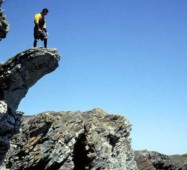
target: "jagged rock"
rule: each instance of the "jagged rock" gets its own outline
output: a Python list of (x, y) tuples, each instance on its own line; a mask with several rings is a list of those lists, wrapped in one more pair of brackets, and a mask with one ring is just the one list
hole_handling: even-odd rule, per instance
[(6, 19), (6, 15), (5, 17), (2, 7), (1, 9), (1, 6), (4, 0), (0, 0), (0, 41), (4, 38), (5, 38), (9, 29), (9, 25)]
[(156, 170), (150, 161), (147, 157), (148, 156), (144, 154), (141, 152), (137, 152), (136, 150), (135, 155), (135, 160), (137, 164), (138, 168), (138, 170)]
[(156, 152), (144, 150), (145, 151), (135, 151), (135, 159), (137, 163), (138, 169), (141, 170), (183, 170), (183, 164), (175, 161), (171, 160), (169, 156)]
[(29, 88), (36, 83), (36, 81), (46, 74), (51, 72), (57, 68), (59, 59), (59, 56), (56, 49), (32, 48), (18, 54), (14, 57), (10, 59), (5, 63), (0, 65), (0, 123), (0, 161), (2, 161), (4, 156), (7, 151), (9, 147), (9, 141), (12, 136), (19, 130), (21, 114), (16, 112), (17, 107), (21, 100), (26, 94)]
[(131, 126), (127, 120), (122, 116), (110, 115), (99, 109), (95, 109), (87, 112), (82, 112), (78, 111), (74, 112), (47, 112), (32, 116), (24, 116), (22, 120), (21, 131), (12, 138), (11, 143), (11, 147), (6, 157), (4, 169), (19, 170), (23, 169), (26, 170), (85, 170), (136, 170), (136, 164), (134, 160), (134, 153), (131, 149), (131, 143), (129, 138), (129, 134), (131, 130)]

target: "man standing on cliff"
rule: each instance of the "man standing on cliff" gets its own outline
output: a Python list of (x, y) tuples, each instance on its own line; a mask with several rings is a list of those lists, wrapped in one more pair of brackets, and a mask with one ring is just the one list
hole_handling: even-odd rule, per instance
[(47, 33), (46, 24), (45, 17), (48, 13), (48, 9), (46, 8), (44, 8), (41, 13), (35, 14), (34, 19), (35, 26), (34, 27), (34, 42), (33, 46), (36, 47), (37, 45), (37, 43), (39, 39), (43, 41), (44, 41), (44, 48), (47, 48)]

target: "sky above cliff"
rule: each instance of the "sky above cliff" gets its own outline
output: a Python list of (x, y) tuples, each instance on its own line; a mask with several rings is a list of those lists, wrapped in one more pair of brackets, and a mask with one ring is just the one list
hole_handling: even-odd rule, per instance
[[(25, 112), (25, 114), (34, 114), (48, 110), (55, 111), (72, 111), (79, 110), (84, 111), (99, 107), (111, 114), (122, 114), (133, 124), (131, 136), (132, 140), (132, 148), (136, 150), (145, 149), (157, 151), (166, 154), (176, 154), (187, 153), (187, 140), (186, 138), (187, 126), (186, 122), (187, 118), (187, 0), (181, 0), (100, 0), (46, 0), (34, 1), (16, 0), (16, 2), (9, 0), (5, 0), (3, 7), (8, 20), (11, 25), (6, 39), (0, 42), (1, 47), (0, 54), (0, 61), (4, 61), (20, 52), (32, 47), (33, 41), (33, 18), (34, 14), (40, 12), (45, 7), (49, 8), (49, 13), (46, 18), (49, 35), (48, 47), (53, 48), (57, 48), (61, 56), (60, 66), (56, 71), (44, 77), (40, 80), (30, 89), (27, 95), (22, 101), (18, 109)], [(37, 44), (43, 46), (42, 41)]]

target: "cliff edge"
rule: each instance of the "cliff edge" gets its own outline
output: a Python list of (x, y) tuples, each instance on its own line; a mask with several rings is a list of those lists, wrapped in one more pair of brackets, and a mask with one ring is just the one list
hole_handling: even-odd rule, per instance
[(14, 57), (10, 59), (5, 63), (0, 65), (0, 123), (0, 161), (2, 161), (9, 147), (9, 141), (12, 136), (19, 130), (20, 122), (21, 115), (15, 112), (21, 100), (26, 94), (30, 87), (34, 85), (41, 77), (55, 70), (58, 66), (58, 62), (60, 58), (56, 49), (33, 48), (22, 52), (18, 54)]
[[(129, 137), (131, 129), (131, 125), (123, 116), (111, 115), (100, 109), (96, 109), (85, 112), (75, 111), (77, 112), (47, 112), (32, 116), (23, 116), (21, 112), (16, 111), (21, 100), (27, 93), (30, 87), (34, 85), (41, 77), (53, 71), (57, 68), (60, 57), (56, 49), (32, 48), (22, 52), (11, 58), (5, 63), (0, 62), (0, 148), (0, 170), (39, 170), (87, 170), (136, 170), (136, 163), (134, 160), (134, 153), (131, 148), (131, 141)], [(1, 7), (3, 0), (0, 0), (0, 41), (5, 38), (9, 29), (9, 25)]]

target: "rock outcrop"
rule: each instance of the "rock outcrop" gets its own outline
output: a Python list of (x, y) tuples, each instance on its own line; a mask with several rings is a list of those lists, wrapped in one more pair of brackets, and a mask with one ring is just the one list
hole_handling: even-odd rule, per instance
[(4, 165), (4, 169), (18, 170), (22, 169), (27, 170), (85, 170), (136, 170), (136, 164), (134, 160), (134, 153), (131, 149), (131, 143), (129, 138), (129, 134), (131, 130), (131, 126), (127, 120), (122, 116), (110, 115), (99, 109), (95, 109), (90, 111), (84, 112), (77, 111), (75, 112), (47, 112), (32, 116), (24, 116), (22, 120), (21, 131), (11, 139), (11, 147), (7, 154)]
[(180, 164), (182, 164), (182, 166), (181, 170), (187, 170), (187, 154), (180, 155), (178, 154), (176, 155), (170, 155), (169, 157), (172, 161), (177, 162)]
[[(0, 149), (0, 170), (59, 170), (136, 170), (136, 163), (134, 160), (134, 153), (131, 149), (131, 143), (129, 137), (131, 126), (129, 123), (124, 117), (115, 115), (109, 115), (100, 109), (95, 109), (91, 111), (80, 113), (82, 112), (47, 112), (32, 116), (25, 116), (20, 112), (16, 112), (16, 111), (21, 100), (26, 94), (29, 88), (35, 84), (41, 77), (53, 71), (57, 68), (60, 57), (59, 56), (56, 49), (33, 48), (18, 54), (14, 57), (10, 59), (5, 63), (0, 63)], [(9, 29), (9, 25), (1, 7), (3, 0), (0, 0), (0, 40), (6, 37), (6, 35)]]
[(56, 49), (32, 48), (18, 54), (14, 57), (10, 59), (4, 64), (0, 63), (0, 123), (0, 160), (1, 162), (9, 147), (9, 141), (12, 136), (19, 130), (21, 114), (16, 112), (17, 107), (21, 100), (26, 94), (29, 88), (37, 82), (40, 78), (46, 74), (51, 72), (57, 68), (59, 59), (59, 56)]
[(141, 170), (186, 170), (185, 167), (182, 162), (178, 162), (171, 159), (169, 156), (156, 152), (144, 150), (145, 151), (136, 151), (135, 154), (135, 159), (137, 163), (138, 169)]
[(5, 38), (9, 29), (9, 25), (7, 21), (2, 8), (1, 7), (4, 0), (0, 0), (0, 41), (4, 38)]

